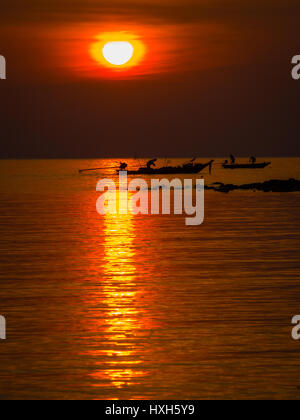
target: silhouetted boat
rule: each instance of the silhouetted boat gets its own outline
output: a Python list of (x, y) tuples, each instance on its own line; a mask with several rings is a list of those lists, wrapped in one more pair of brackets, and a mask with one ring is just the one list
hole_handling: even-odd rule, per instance
[(224, 163), (223, 166), (224, 169), (263, 169), (270, 165), (272, 163), (270, 162), (263, 162), (261, 163), (254, 163), (240, 164), (236, 164)]
[[(190, 163), (180, 166), (172, 167), (174, 166), (169, 166), (158, 168), (152, 168), (142, 167), (137, 170), (127, 171), (127, 175), (158, 175), (181, 174), (195, 174), (199, 173), (206, 168), (212, 165), (214, 161), (212, 160), (205, 164), (197, 163), (196, 164)], [(118, 168), (117, 173), (121, 172)]]

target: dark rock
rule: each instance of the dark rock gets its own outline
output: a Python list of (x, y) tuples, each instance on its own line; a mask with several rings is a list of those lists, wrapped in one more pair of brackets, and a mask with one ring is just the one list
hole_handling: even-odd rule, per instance
[(212, 186), (206, 186), (205, 188), (208, 190), (213, 190), (219, 192), (227, 193), (231, 191), (238, 190), (248, 190), (270, 192), (291, 192), (300, 191), (300, 181), (292, 178), (288, 180), (271, 180), (260, 183), (245, 184), (239, 185), (230, 184), (226, 184), (219, 182), (213, 183)]

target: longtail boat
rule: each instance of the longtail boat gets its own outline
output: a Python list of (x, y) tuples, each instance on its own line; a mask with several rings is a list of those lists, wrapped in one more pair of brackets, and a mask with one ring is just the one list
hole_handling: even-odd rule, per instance
[[(137, 170), (128, 170), (127, 173), (129, 175), (158, 175), (181, 174), (197, 174), (206, 168), (212, 165), (215, 160), (212, 160), (207, 163), (203, 164), (199, 163), (193, 164), (195, 163), (190, 163), (179, 166), (173, 167), (175, 166), (169, 166), (158, 168), (152, 168), (142, 167)], [(118, 169), (117, 172), (118, 173), (122, 170)]]
[(222, 165), (224, 169), (263, 169), (270, 165), (272, 163), (270, 162), (263, 162), (261, 163), (256, 163), (238, 164), (233, 164), (225, 163)]

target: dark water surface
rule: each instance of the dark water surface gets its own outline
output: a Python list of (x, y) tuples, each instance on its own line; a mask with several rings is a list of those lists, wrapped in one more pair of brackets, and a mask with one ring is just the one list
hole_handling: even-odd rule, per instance
[[(225, 195), (211, 191), (205, 192), (205, 223), (197, 227), (186, 227), (183, 216), (169, 216), (97, 215), (95, 204), (97, 199), (96, 182), (104, 176), (114, 176), (115, 161), (0, 161), (0, 313), (7, 319), (7, 341), (0, 341), (0, 398), (128, 399), (273, 398), (300, 398), (300, 342), (291, 339), (291, 318), (300, 313), (300, 193), (270, 193), (238, 191)], [(300, 159), (273, 159), (272, 167), (261, 171), (225, 171), (217, 164), (212, 175), (204, 174), (206, 184), (217, 181), (239, 183), (300, 177)], [(77, 168), (95, 166), (108, 168), (97, 173), (78, 175)]]

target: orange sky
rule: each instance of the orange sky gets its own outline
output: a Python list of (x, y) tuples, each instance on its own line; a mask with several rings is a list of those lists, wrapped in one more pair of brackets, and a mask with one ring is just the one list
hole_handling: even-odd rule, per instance
[[(51, 22), (46, 25), (35, 23), (31, 25), (23, 24), (18, 26), (4, 27), (0, 30), (5, 36), (8, 53), (20, 57), (20, 63), (10, 70), (17, 76), (21, 71), (23, 79), (46, 79), (50, 81), (53, 77), (57, 80), (64, 78), (121, 78), (143, 77), (160, 74), (175, 73), (232, 65), (238, 61), (235, 55), (239, 48), (239, 61), (244, 53), (231, 28), (221, 23), (204, 23), (200, 25), (193, 23), (166, 23), (155, 24), (125, 21), (121, 20), (112, 22), (107, 20), (98, 22), (62, 23), (55, 24)], [(91, 47), (103, 33), (124, 32), (141, 41), (145, 47), (145, 56), (138, 65), (128, 71), (115, 73), (96, 62), (91, 55), (90, 51)]]
[[(299, 26), (300, 0), (123, 0), (24, 0), (10, 0), (1, 6), (0, 25), (0, 53), (7, 58), (7, 81), (0, 85), (2, 99), (1, 110), (3, 135), (9, 139), (0, 152), (0, 156), (40, 157), (46, 156), (91, 157), (121, 155), (182, 155), (251, 154), (261, 154), (292, 155), (300, 152), (298, 144), (298, 86), (291, 80), (291, 58), (299, 53)], [(100, 65), (90, 54), (91, 46), (103, 32), (128, 32), (145, 45), (145, 56), (136, 66), (117, 72)]]
[(242, 0), (199, 0), (134, 0), (130, 2), (119, 0), (54, 0), (27, 0), (25, 9), (22, 0), (11, 0), (1, 11), (0, 24), (1, 22), (0, 36), (4, 52), (13, 55), (15, 60), (19, 57), (20, 64), (13, 67), (14, 74), (22, 73), (23, 79), (32, 75), (34, 79), (45, 76), (49, 79), (55, 72), (56, 78), (67, 77), (108, 78), (116, 76), (97, 65), (89, 53), (89, 48), (99, 34), (109, 31), (127, 31), (143, 41), (147, 50), (145, 58), (138, 67), (125, 74), (119, 74), (120, 78), (152, 75), (169, 72), (174, 73), (189, 71), (196, 71), (208, 68), (219, 68), (243, 64), (253, 61), (265, 61), (271, 53), (280, 56), (282, 49), (288, 47), (297, 24), (297, 19), (292, 7), (299, 9), (298, 2), (291, 0), (288, 8), (285, 0)]

